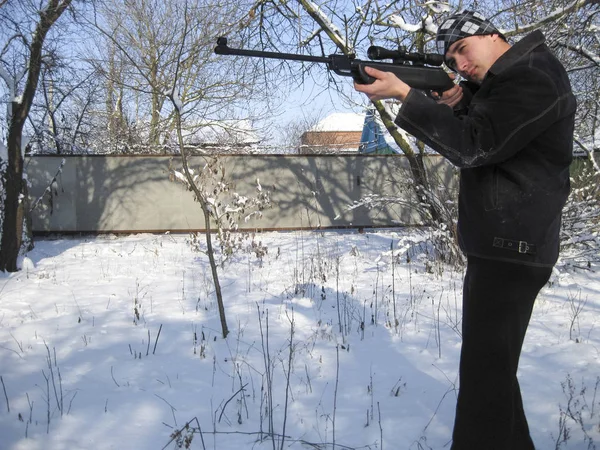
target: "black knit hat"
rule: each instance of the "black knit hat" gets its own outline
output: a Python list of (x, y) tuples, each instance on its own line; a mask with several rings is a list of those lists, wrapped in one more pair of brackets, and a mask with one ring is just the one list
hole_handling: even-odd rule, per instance
[(445, 55), (451, 45), (460, 40), (467, 37), (477, 35), (482, 35), (499, 34), (503, 39), (504, 37), (496, 28), (496, 27), (483, 16), (476, 12), (465, 10), (446, 19), (438, 29), (436, 38), (438, 51), (440, 54)]

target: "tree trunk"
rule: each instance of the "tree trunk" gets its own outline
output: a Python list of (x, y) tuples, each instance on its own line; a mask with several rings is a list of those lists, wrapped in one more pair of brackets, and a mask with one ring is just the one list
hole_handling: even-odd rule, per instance
[(207, 246), (207, 252), (214, 284), (222, 330), (223, 338), (226, 338), (229, 332), (227, 324), (223, 298), (220, 283), (218, 276), (218, 270), (214, 254), (214, 250), (212, 244), (211, 225), (209, 212), (205, 204), (200, 199), (200, 201), (204, 215), (206, 231), (205, 230), (205, 235)]
[(218, 267), (214, 255), (214, 251), (212, 243), (210, 212), (202, 194), (196, 185), (192, 176), (189, 170), (188, 162), (188, 158), (183, 141), (181, 126), (181, 113), (176, 104), (171, 98), (175, 108), (176, 127), (182, 162), (184, 172), (189, 184), (190, 189), (194, 192), (197, 201), (200, 203), (205, 221), (205, 236), (207, 247), (207, 252), (216, 295), (222, 331), (223, 338), (226, 338), (229, 333), (227, 324), (224, 303), (218, 273)]
[[(4, 218), (2, 226), (2, 238), (0, 244), (0, 271), (16, 272), (18, 270), (17, 265), (17, 261), (22, 239), (24, 212), (24, 202), (19, 200), (23, 190), (23, 161), (21, 149), (21, 139), (24, 122), (19, 120), (13, 120), (10, 125), (7, 144), (8, 156), (8, 165), (6, 170), (4, 184), (5, 188), (4, 211)], [(17, 110), (17, 104), (13, 103), (13, 111)]]
[(27, 78), (20, 102), (13, 102), (9, 121), (10, 121), (7, 146), (8, 154), (8, 165), (4, 180), (5, 192), (4, 207), (4, 219), (2, 227), (2, 238), (0, 242), (0, 271), (14, 272), (18, 270), (17, 261), (22, 239), (23, 225), (25, 214), (24, 201), (21, 197), (25, 195), (23, 183), (22, 131), (34, 98), (38, 83), (42, 65), (42, 47), (48, 31), (73, 0), (49, 0), (47, 7), (42, 11), (31, 41)]
[(396, 143), (401, 149), (408, 160), (410, 168), (414, 180), (413, 189), (419, 201), (427, 205), (427, 211), (433, 222), (438, 223), (442, 222), (444, 217), (438, 206), (437, 202), (431, 201), (431, 187), (426, 172), (423, 158), (421, 154), (417, 154), (403, 138), (397, 130), (392, 118), (390, 117), (381, 101), (374, 101), (373, 103), (377, 110), (381, 118), (384, 125)]
[[(386, 128), (406, 156), (409, 162), (414, 181), (414, 189), (419, 201), (427, 204), (428, 213), (432, 221), (440, 223), (443, 222), (443, 215), (437, 203), (433, 201), (430, 187), (425, 170), (422, 155), (416, 154), (410, 146), (403, 138), (397, 130), (393, 121), (381, 101), (372, 101), (378, 112)], [(339, 32), (334, 32), (325, 20), (322, 12), (316, 8), (312, 2), (307, 0), (297, 0), (301, 6), (315, 21), (335, 44), (344, 54), (348, 54), (350, 50), (345, 40)], [(419, 46), (422, 48), (424, 36), (421, 33)]]

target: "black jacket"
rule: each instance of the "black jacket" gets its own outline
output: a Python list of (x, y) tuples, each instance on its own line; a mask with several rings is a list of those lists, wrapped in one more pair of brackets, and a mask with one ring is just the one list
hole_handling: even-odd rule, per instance
[(451, 108), (440, 104), (412, 89), (400, 110), (395, 122), (402, 128), (422, 140), (461, 169), (459, 203), (458, 233), (460, 246), (467, 255), (552, 267), (558, 258), (561, 212), (569, 193), (569, 167), (571, 163), (576, 102), (565, 70), (546, 45), (544, 35), (537, 30), (514, 45), (495, 62), (474, 94), (466, 110), (456, 115)]

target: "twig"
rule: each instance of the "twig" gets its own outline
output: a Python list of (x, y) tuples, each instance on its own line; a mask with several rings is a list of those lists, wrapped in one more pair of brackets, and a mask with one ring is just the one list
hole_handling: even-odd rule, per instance
[[(46, 348), (48, 356), (47, 357), (48, 366), (50, 373), (51, 378), (57, 406), (61, 412), (62, 417), (62, 402), (59, 400), (54, 373), (52, 366), (52, 359), (50, 351), (48, 346), (45, 342), (44, 344)], [(62, 396), (62, 386), (60, 386), (61, 392), (61, 398)], [(55, 367), (56, 365), (56, 355), (55, 357)], [(61, 380), (59, 378), (59, 384), (61, 384)]]
[(456, 391), (456, 387), (450, 387), (444, 394), (438, 404), (433, 414), (430, 419), (426, 425), (423, 429), (423, 433), (425, 433), (435, 417), (445, 398), (450, 392)]
[(441, 360), (442, 354), (442, 342), (440, 324), (440, 309), (442, 301), (443, 289), (440, 294), (440, 298), (437, 307), (437, 314), (434, 309), (434, 323), (436, 335), (437, 345), (438, 343), (438, 356)]
[(29, 418), (28, 423), (32, 423), (32, 419), (33, 403), (35, 402), (30, 401), (30, 399), (28, 393), (26, 393), (26, 397), (28, 402), (30, 414), (29, 413)]
[[(234, 435), (253, 436), (257, 435), (260, 436), (265, 433), (261, 431), (250, 432), (236, 431), (203, 431), (199, 430), (198, 433), (202, 436), (203, 434), (212, 435)], [(340, 448), (347, 450), (356, 450), (363, 449), (367, 450), (372, 447), (367, 446), (357, 447), (342, 446), (338, 445)], [(324, 448), (322, 444), (312, 444), (305, 441), (299, 440), (295, 440), (292, 442), (296, 442), (305, 443), (311, 445), (318, 446), (319, 449)], [(173, 437), (161, 450), (167, 449), (168, 445), (177, 437)], [(279, 434), (275, 434), (275, 437), (280, 438), (283, 436)], [(285, 437), (289, 440), (288, 441), (292, 439), (290, 435)], [(204, 449), (204, 441), (202, 438), (203, 447)], [(171, 427), (163, 422), (165, 426)], [(194, 417), (189, 423), (195, 420)], [(327, 442), (325, 445), (329, 445)], [(181, 428), (184, 429), (185, 427)]]
[(377, 402), (378, 410), (378, 420), (380, 431), (381, 450), (383, 450), (383, 431), (381, 423), (381, 415), (380, 404), (381, 403)]
[(148, 334), (147, 351), (146, 356), (150, 355), (149, 354), (150, 340), (150, 331), (148, 328), (147, 332), (148, 330)]
[(396, 303), (395, 279), (395, 265), (394, 246), (394, 242), (392, 238), (390, 245), (391, 259), (391, 264), (392, 286), (392, 295), (393, 309), (394, 327), (397, 334), (398, 331), (398, 324), (399, 324), (397, 316)]
[(337, 308), (339, 331), (342, 336), (344, 342), (346, 337), (343, 332), (341, 316), (341, 311), (339, 298), (340, 294), (339, 290), (340, 268), (340, 257), (339, 254), (336, 258), (336, 296)]
[(6, 390), (5, 384), (2, 376), (0, 376), (0, 380), (2, 383), (4, 394), (6, 399), (7, 409), (8, 413), (10, 413), (10, 408), (9, 401)]
[(222, 410), (219, 416), (218, 422), (220, 423), (222, 416), (227, 405), (232, 399), (236, 397), (238, 393), (244, 390), (247, 385), (248, 384), (244, 384), (241, 388), (232, 395), (225, 403), (222, 408)]
[(159, 328), (159, 329), (155, 342), (153, 350), (153, 355), (155, 354), (157, 343), (160, 336), (160, 335), (162, 328), (162, 323)]
[[(204, 434), (211, 435), (235, 435), (252, 436), (256, 435), (261, 436), (265, 433), (261, 431), (248, 432), (240, 431), (202, 431), (196, 417), (195, 417), (181, 428), (172, 434), (172, 439), (160, 450), (165, 450), (176, 438), (177, 431), (184, 430), (190, 423), (195, 421), (198, 425), (198, 434), (201, 436), (203, 449), (205, 450), (205, 445), (202, 437)], [(290, 436), (282, 436), (281, 434), (275, 433), (275, 438), (287, 438), (288, 442), (298, 443), (318, 449), (329, 448), (332, 444), (328, 442), (311, 442), (300, 439), (294, 439)], [(368, 450), (373, 448), (377, 444), (367, 445), (363, 445), (359, 447), (353, 447), (341, 444), (336, 444), (339, 449), (344, 450)], [(163, 424), (170, 428), (171, 428), (168, 424)]]
[(332, 438), (333, 442), (332, 449), (335, 450), (336, 445), (335, 438), (336, 413), (337, 405), (337, 397), (339, 378), (339, 346), (336, 346), (336, 376), (334, 394), (333, 415)]
[(287, 419), (288, 407), (290, 384), (290, 379), (292, 370), (293, 354), (294, 321), (294, 311), (292, 307), (292, 317), (290, 321), (290, 341), (289, 346), (288, 369), (286, 379), (285, 401), (283, 422), (282, 429), (282, 433), (283, 437), (280, 446), (280, 450), (284, 450), (285, 435)]
[(21, 343), (19, 343), (13, 334), (9, 331), (10, 336), (11, 336), (19, 348), (22, 354), (24, 351)]
[(115, 386), (120, 387), (120, 385), (116, 382), (113, 372), (113, 366), (111, 366), (111, 376), (113, 380), (113, 382), (117, 385)]
[(51, 417), (50, 410), (50, 393), (49, 382), (49, 378), (42, 369), (42, 373), (44, 378), (46, 382), (46, 393), (47, 419), (47, 434), (49, 434), (50, 418)]
[(1, 346), (0, 345), (0, 349), (7, 350), (12, 352), (16, 354), (20, 357), (19, 358), (23, 359), (23, 356), (17, 351), (13, 349), (7, 347)]
[(259, 323), (259, 327), (261, 338), (262, 351), (265, 370), (265, 374), (267, 385), (267, 389), (266, 393), (267, 397), (267, 407), (269, 416), (268, 418), (269, 434), (272, 439), (273, 450), (276, 450), (273, 417), (272, 385), (273, 379), (270, 363), (271, 360), (269, 350), (269, 339), (268, 316), (268, 308), (265, 312), (265, 319), (266, 329), (264, 333), (261, 318), (260, 307), (257, 302), (257, 307)]
[(72, 397), (69, 403), (68, 412), (67, 410), (67, 415), (69, 415), (72, 405), (72, 403), (78, 392), (77, 390)]
[[(61, 417), (63, 416), (64, 408), (64, 399), (62, 385), (62, 377), (60, 371), (60, 369), (57, 365), (57, 372), (59, 381), (60, 397), (60, 407)], [(55, 366), (56, 364), (56, 355), (55, 357)]]
[[(171, 434), (171, 440), (160, 450), (165, 450), (171, 443), (181, 435), (182, 431), (188, 429), (191, 423), (195, 421), (197, 425), (198, 433), (200, 437), (202, 444), (202, 450), (206, 450), (206, 448), (203, 437), (203, 431), (202, 431), (197, 417), (194, 418), (187, 422), (183, 427), (176, 431)], [(192, 427), (192, 433), (194, 430)]]
[(176, 408), (175, 408), (166, 400), (162, 397), (157, 394), (153, 394), (157, 397), (165, 402), (171, 409), (175, 425), (176, 427), (177, 425), (177, 421), (175, 415)]

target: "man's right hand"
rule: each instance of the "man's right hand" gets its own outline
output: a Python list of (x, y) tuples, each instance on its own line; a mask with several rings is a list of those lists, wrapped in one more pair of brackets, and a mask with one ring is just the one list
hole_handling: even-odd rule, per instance
[[(463, 96), (463, 88), (459, 85), (454, 85), (453, 87), (443, 92), (441, 96), (436, 92), (432, 92), (433, 98), (440, 104), (444, 104), (453, 108), (462, 100)], [(455, 74), (448, 74), (453, 79), (455, 78)]]

